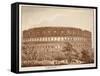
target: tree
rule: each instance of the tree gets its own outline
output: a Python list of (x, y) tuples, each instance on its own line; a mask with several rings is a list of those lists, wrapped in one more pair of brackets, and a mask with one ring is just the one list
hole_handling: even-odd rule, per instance
[(83, 49), (81, 53), (82, 55), (81, 60), (85, 63), (90, 63), (91, 62), (91, 58), (89, 54), (88, 50)]
[(59, 51), (54, 51), (52, 54), (52, 55), (54, 59), (55, 60), (59, 60), (57, 61), (64, 60), (66, 58), (65, 54), (63, 52)]
[(65, 46), (62, 51), (62, 53), (63, 51), (66, 57), (66, 60), (67, 58), (69, 65), (71, 63), (73, 59), (77, 59), (78, 61), (79, 56), (77, 55), (79, 55), (77, 51), (77, 50), (74, 49), (72, 45), (68, 42), (64, 44), (66, 45)]

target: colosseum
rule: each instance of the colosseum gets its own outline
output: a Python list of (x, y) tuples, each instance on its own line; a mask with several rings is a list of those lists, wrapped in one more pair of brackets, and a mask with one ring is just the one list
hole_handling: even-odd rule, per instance
[(79, 64), (92, 63), (93, 61), (93, 54), (91, 54), (92, 49), (92, 45), (91, 32), (85, 30), (79, 29), (81, 28), (64, 27), (40, 27), (36, 28), (33, 28), (26, 30), (23, 31), (22, 46), (22, 65), (23, 67), (30, 66), (34, 66), (51, 65), (59, 65), (64, 64), (62, 65), (75, 64)]

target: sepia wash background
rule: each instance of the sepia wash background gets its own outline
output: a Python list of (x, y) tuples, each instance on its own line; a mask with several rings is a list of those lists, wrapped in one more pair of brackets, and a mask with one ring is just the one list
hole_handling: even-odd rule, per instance
[(92, 31), (93, 29), (94, 19), (93, 21), (94, 17), (94, 10), (92, 9), (86, 8), (88, 9), (84, 8), (75, 8), (71, 7), (73, 8), (69, 7), (60, 7), (44, 6), (38, 6), (34, 5), (30, 6), (25, 5), (27, 6), (22, 6), (21, 11), (22, 9), (21, 14), (22, 12), (21, 16), (22, 14), (22, 30), (24, 30), (34, 27), (39, 27), (50, 26), (54, 27), (52, 26), (65, 27), (73, 27), (80, 28), (84, 30), (87, 30)]

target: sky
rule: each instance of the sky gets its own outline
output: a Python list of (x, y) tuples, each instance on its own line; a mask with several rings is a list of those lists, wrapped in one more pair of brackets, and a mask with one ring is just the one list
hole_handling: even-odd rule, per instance
[(79, 8), (63, 7), (57, 7), (47, 6), (43, 7), (45, 6), (29, 5), (22, 5), (21, 8), (21, 20), (22, 30), (25, 30), (36, 27), (56, 27), (54, 26), (59, 27), (71, 27), (80, 28), (84, 30), (93, 31), (94, 17), (94, 9), (84, 8)]

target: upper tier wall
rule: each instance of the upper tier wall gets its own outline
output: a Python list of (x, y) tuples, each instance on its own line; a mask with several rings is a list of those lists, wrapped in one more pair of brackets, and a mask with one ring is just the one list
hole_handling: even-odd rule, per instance
[(82, 37), (86, 37), (91, 38), (91, 32), (84, 30), (78, 29), (80, 28), (76, 28), (62, 27), (41, 27), (39, 28), (34, 28), (27, 30), (23, 31), (23, 38), (28, 38), (41, 37), (55, 37), (59, 36), (57, 37), (62, 36), (73, 36)]

